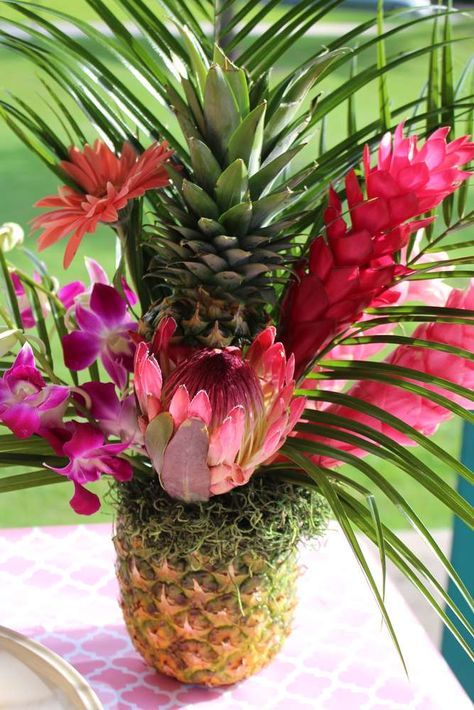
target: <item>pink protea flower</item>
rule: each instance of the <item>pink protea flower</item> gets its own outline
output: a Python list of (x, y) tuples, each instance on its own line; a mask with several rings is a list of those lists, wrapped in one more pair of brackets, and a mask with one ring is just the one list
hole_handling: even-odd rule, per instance
[(136, 354), (134, 386), (141, 413), (140, 423), (143, 430), (147, 451), (164, 488), (171, 496), (188, 501), (207, 500), (210, 495), (220, 494), (247, 482), (257, 466), (271, 459), (280, 448), (300, 417), (305, 403), (304, 398), (294, 398), (293, 357), (287, 361), (282, 343), (275, 343), (275, 328), (267, 328), (254, 341), (244, 357), (238, 348), (206, 349), (198, 351), (177, 366), (165, 381), (160, 366), (145, 343), (139, 343)]
[[(368, 380), (357, 384), (349, 390), (348, 394), (378, 407), (399, 418), (426, 436), (430, 436), (435, 433), (440, 424), (452, 415), (451, 411), (440, 405), (417, 394), (389, 384)], [(422, 347), (400, 346), (387, 358), (385, 362), (431, 375), (441, 377), (470, 390), (474, 389), (474, 364), (471, 360), (449, 353)], [(449, 323), (429, 323), (418, 326), (413, 333), (414, 338), (456, 346), (470, 352), (474, 352), (474, 326)], [(415, 445), (409, 437), (378, 419), (343, 405), (329, 405), (326, 411), (367, 425), (404, 445)], [(474, 309), (474, 280), (467, 291), (452, 290), (445, 304), (447, 308)], [(334, 440), (329, 437), (309, 437), (319, 442), (332, 445), (338, 449), (360, 456), (367, 455), (364, 450), (342, 441)], [(460, 396), (434, 385), (423, 383), (423, 387), (430, 389), (467, 408), (472, 408), (472, 402)], [(313, 457), (319, 463), (326, 466), (339, 465), (339, 460), (323, 456)]]
[(19, 438), (28, 438), (34, 434), (45, 435), (45, 430), (59, 425), (65, 411), (69, 394), (69, 389), (63, 386), (46, 384), (35, 364), (33, 352), (30, 345), (26, 343), (19, 352), (11, 368), (6, 371), (0, 381), (0, 420)]
[(327, 241), (320, 236), (313, 241), (308, 259), (302, 260), (295, 269), (295, 277), (288, 290), (282, 305), (279, 336), (287, 352), (295, 353), (297, 378), (303, 374), (316, 355), (336, 335), (356, 321), (367, 307), (395, 282), (395, 278), (408, 274), (410, 270), (395, 261), (394, 255), (405, 247), (411, 234), (428, 224), (430, 220), (407, 221), (434, 207), (460, 186), (470, 173), (459, 168), (474, 156), (474, 144), (464, 137), (447, 144), (445, 139), (449, 129), (438, 129), (419, 150), (416, 137), (403, 138), (403, 123), (396, 129), (392, 148), (390, 133), (383, 139), (379, 152), (378, 167), (370, 168), (368, 148), (363, 154), (368, 194), (365, 198), (353, 169), (346, 177), (345, 184), (351, 227), (344, 220), (341, 200), (331, 187), (329, 195), (329, 205), (324, 214)]
[(93, 287), (88, 309), (77, 302), (73, 313), (78, 329), (62, 338), (65, 365), (73, 370), (82, 370), (90, 366), (100, 357), (105, 369), (113, 381), (122, 390), (126, 383), (127, 375), (133, 368), (134, 344), (130, 334), (138, 326), (128, 315), (126, 302), (114, 288), (97, 282)]
[(162, 188), (169, 184), (168, 175), (164, 166), (173, 153), (165, 140), (162, 144), (154, 143), (139, 156), (128, 142), (123, 144), (120, 158), (101, 141), (96, 141), (93, 146), (86, 145), (82, 151), (73, 146), (69, 151), (69, 161), (61, 161), (60, 166), (66, 175), (76, 183), (78, 190), (62, 185), (57, 195), (46, 196), (35, 204), (39, 207), (55, 208), (35, 218), (32, 223), (34, 229), (45, 228), (39, 239), (39, 249), (42, 250), (52, 245), (72, 232), (64, 257), (64, 268), (68, 267), (75, 255), (82, 239), (86, 233), (94, 233), (100, 222), (112, 224), (120, 220), (119, 212), (125, 208), (130, 200), (140, 197), (148, 190)]
[(74, 483), (75, 493), (70, 502), (71, 507), (78, 513), (88, 515), (95, 513), (100, 507), (100, 500), (97, 496), (85, 488), (84, 484), (96, 481), (104, 474), (110, 475), (120, 482), (127, 481), (132, 477), (133, 471), (130, 463), (117, 455), (122, 452), (128, 447), (127, 443), (104, 444), (104, 434), (90, 424), (73, 422), (73, 430), (69, 440), (63, 446), (62, 454), (70, 459), (65, 467), (48, 467), (61, 475), (65, 476)]

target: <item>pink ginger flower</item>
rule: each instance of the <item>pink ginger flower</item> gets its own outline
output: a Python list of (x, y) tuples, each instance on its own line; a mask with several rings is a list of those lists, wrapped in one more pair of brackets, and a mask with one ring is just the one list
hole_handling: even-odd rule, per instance
[(92, 147), (87, 144), (82, 151), (72, 146), (69, 151), (69, 161), (61, 161), (60, 166), (66, 175), (75, 182), (78, 189), (62, 185), (57, 195), (50, 195), (37, 202), (35, 206), (53, 208), (53, 210), (40, 215), (32, 221), (33, 229), (45, 228), (39, 239), (39, 249), (42, 250), (52, 245), (72, 232), (64, 256), (64, 268), (68, 267), (73, 259), (85, 234), (95, 232), (100, 222), (111, 224), (117, 223), (120, 219), (120, 211), (124, 209), (131, 200), (143, 196), (146, 191), (165, 187), (169, 182), (168, 175), (164, 165), (174, 152), (169, 149), (167, 142), (153, 144), (139, 156), (128, 142), (123, 144), (120, 158), (101, 141), (97, 140)]
[(282, 305), (279, 336), (287, 351), (295, 354), (297, 378), (303, 374), (317, 354), (333, 337), (358, 320), (364, 309), (394, 284), (395, 278), (410, 273), (407, 268), (396, 262), (395, 255), (405, 247), (411, 234), (428, 224), (431, 220), (408, 221), (439, 204), (448, 195), (455, 191), (471, 173), (459, 169), (474, 156), (474, 144), (465, 136), (447, 144), (446, 136), (450, 129), (439, 129), (418, 149), (416, 136), (403, 138), (403, 123), (395, 131), (393, 142), (389, 133), (383, 140), (380, 147), (377, 167), (370, 168), (368, 147), (363, 151), (367, 190), (365, 198), (353, 169), (346, 177), (345, 184), (351, 227), (343, 219), (342, 202), (331, 187), (329, 195), (329, 205), (324, 214), (327, 242), (320, 236), (311, 245), (309, 257), (298, 264)]
[(73, 422), (73, 430), (68, 441), (64, 444), (62, 452), (70, 461), (63, 467), (48, 467), (73, 481), (75, 492), (70, 502), (71, 507), (79, 514), (89, 515), (95, 513), (100, 507), (99, 497), (85, 488), (85, 484), (96, 481), (104, 474), (111, 475), (118, 481), (123, 482), (131, 479), (133, 472), (131, 464), (117, 455), (122, 452), (128, 447), (128, 443), (118, 443), (110, 444), (104, 443), (104, 434), (90, 424)]
[(30, 345), (26, 343), (22, 347), (11, 368), (6, 371), (0, 381), (0, 420), (19, 438), (28, 438), (35, 434), (47, 437), (48, 430), (60, 425), (65, 411), (69, 394), (69, 388), (57, 385), (46, 384), (35, 364), (33, 352)]
[[(435, 433), (440, 424), (452, 415), (451, 411), (437, 403), (417, 394), (389, 384), (369, 380), (357, 383), (347, 394), (378, 407), (399, 418), (422, 434), (429, 436)], [(396, 348), (385, 362), (446, 379), (469, 390), (474, 390), (474, 363), (470, 360), (453, 354), (424, 347), (402, 346)], [(459, 324), (434, 322), (418, 326), (413, 334), (414, 338), (456, 346), (470, 352), (474, 352), (474, 326)], [(415, 445), (413, 441), (404, 434), (376, 418), (346, 406), (333, 404), (326, 408), (327, 412), (345, 417), (352, 421), (363, 423), (388, 436), (393, 440), (404, 445)], [(446, 308), (474, 309), (474, 280), (465, 292), (459, 290), (452, 290), (445, 304)], [(310, 437), (314, 440), (337, 447), (340, 450), (360, 456), (367, 454), (364, 450), (347, 443), (326, 437)], [(424, 387), (445, 396), (468, 409), (473, 406), (471, 401), (438, 386), (422, 383)], [(339, 460), (317, 455), (314, 461), (326, 466), (339, 465)]]
[[(371, 308), (403, 305), (407, 303), (418, 302), (438, 307), (444, 306), (452, 290), (448, 284), (441, 279), (419, 279), (421, 280), (401, 281), (394, 286), (384, 291), (380, 296), (370, 303)], [(368, 359), (387, 346), (383, 343), (375, 343), (355, 345), (347, 345), (342, 343), (330, 351), (327, 355), (327, 359), (344, 359), (348, 360), (357, 359)], [(359, 336), (381, 336), (391, 334), (397, 327), (397, 322), (378, 326), (359, 332), (354, 331), (352, 335)], [(417, 264), (440, 262), (449, 259), (448, 253), (442, 251), (424, 255), (418, 260)], [(358, 321), (360, 323), (373, 319), (374, 315), (362, 314)], [(337, 381), (338, 385), (344, 382)], [(454, 267), (446, 267), (450, 270)]]
[(196, 352), (177, 366), (168, 377), (164, 377), (158, 362), (145, 343), (139, 343), (136, 354), (134, 385), (141, 413), (140, 422), (149, 456), (165, 490), (173, 497), (189, 501), (207, 500), (209, 496), (224, 493), (247, 482), (257, 467), (271, 459), (280, 448), (300, 417), (305, 403), (304, 398), (294, 396), (294, 358), (287, 361), (282, 343), (275, 343), (275, 329), (270, 327), (258, 335), (244, 357), (238, 348), (204, 349)]
[[(374, 218), (378, 220), (384, 229), (388, 225), (395, 226), (434, 208), (453, 192), (472, 174), (468, 171), (464, 171), (459, 168), (474, 159), (474, 143), (470, 141), (469, 136), (463, 136), (448, 143), (446, 139), (450, 131), (450, 127), (442, 127), (429, 136), (423, 146), (419, 149), (417, 136), (403, 136), (404, 124), (400, 123), (396, 128), (393, 139), (390, 133), (385, 134), (379, 147), (377, 165), (371, 169), (369, 147), (365, 146), (363, 159), (367, 193), (367, 198), (374, 201), (371, 208)], [(363, 215), (360, 223), (357, 209), (352, 219), (359, 228), (364, 228), (366, 223)]]
[(97, 283), (93, 286), (88, 309), (77, 302), (74, 310), (74, 314), (78, 329), (62, 338), (65, 365), (73, 370), (80, 371), (92, 365), (99, 357), (105, 369), (115, 384), (121, 389), (125, 387), (128, 373), (133, 369), (133, 358), (135, 346), (130, 334), (137, 329), (137, 323), (130, 318), (127, 311), (127, 303), (113, 287)]

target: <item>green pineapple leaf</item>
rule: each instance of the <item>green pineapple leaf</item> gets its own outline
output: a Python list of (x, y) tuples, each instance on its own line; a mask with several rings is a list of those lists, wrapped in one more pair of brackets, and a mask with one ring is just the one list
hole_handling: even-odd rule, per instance
[(215, 158), (212, 152), (204, 142), (192, 136), (189, 141), (190, 153), (192, 167), (197, 181), (209, 194), (213, 194), (217, 181), (222, 172), (221, 167)]
[(221, 212), (225, 212), (231, 208), (240, 204), (243, 200), (248, 190), (248, 181), (247, 170), (245, 164), (242, 159), (237, 159), (227, 167), (217, 180), (215, 191), (216, 200)]
[(206, 218), (217, 219), (219, 215), (219, 210), (216, 203), (214, 202), (204, 190), (197, 185), (187, 180), (183, 180), (182, 189), (184, 199), (192, 211), (200, 218), (204, 217)]
[(224, 158), (229, 139), (240, 123), (240, 115), (239, 108), (233, 92), (228, 83), (219, 65), (212, 65), (207, 75), (204, 99), (204, 113), (209, 141), (219, 159)]
[(267, 103), (264, 101), (254, 108), (242, 121), (229, 138), (227, 153), (228, 162), (232, 162), (238, 158), (242, 159), (247, 166), (249, 175), (253, 175), (258, 169), (260, 165), (261, 153), (263, 142), (263, 132)]

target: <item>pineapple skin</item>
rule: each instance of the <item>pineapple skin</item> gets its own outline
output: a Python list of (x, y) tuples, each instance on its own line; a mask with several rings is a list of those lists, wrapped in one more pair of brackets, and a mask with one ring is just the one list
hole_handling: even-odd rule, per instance
[(234, 558), (231, 563), (212, 564), (199, 552), (181, 556), (162, 557), (158, 547), (155, 553), (144, 547), (142, 535), (127, 536), (120, 517), (117, 522), (114, 543), (117, 555), (116, 571), (121, 595), (120, 602), (127, 628), (135, 647), (147, 663), (158, 671), (181, 682), (212, 686), (221, 686), (233, 684), (259, 671), (276, 655), (291, 630), (296, 600), (296, 583), (299, 572), (296, 549), (282, 557), (271, 560), (256, 556), (248, 552)]

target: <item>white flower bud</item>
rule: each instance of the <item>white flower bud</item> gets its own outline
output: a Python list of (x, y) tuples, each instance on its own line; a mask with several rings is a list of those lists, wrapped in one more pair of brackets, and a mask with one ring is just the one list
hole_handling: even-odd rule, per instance
[(20, 332), (18, 329), (10, 329), (0, 326), (0, 357), (2, 357), (10, 351), (12, 350), (16, 343)]
[(24, 240), (24, 231), (18, 224), (7, 222), (0, 226), (0, 248), (3, 252), (7, 252), (22, 244)]

